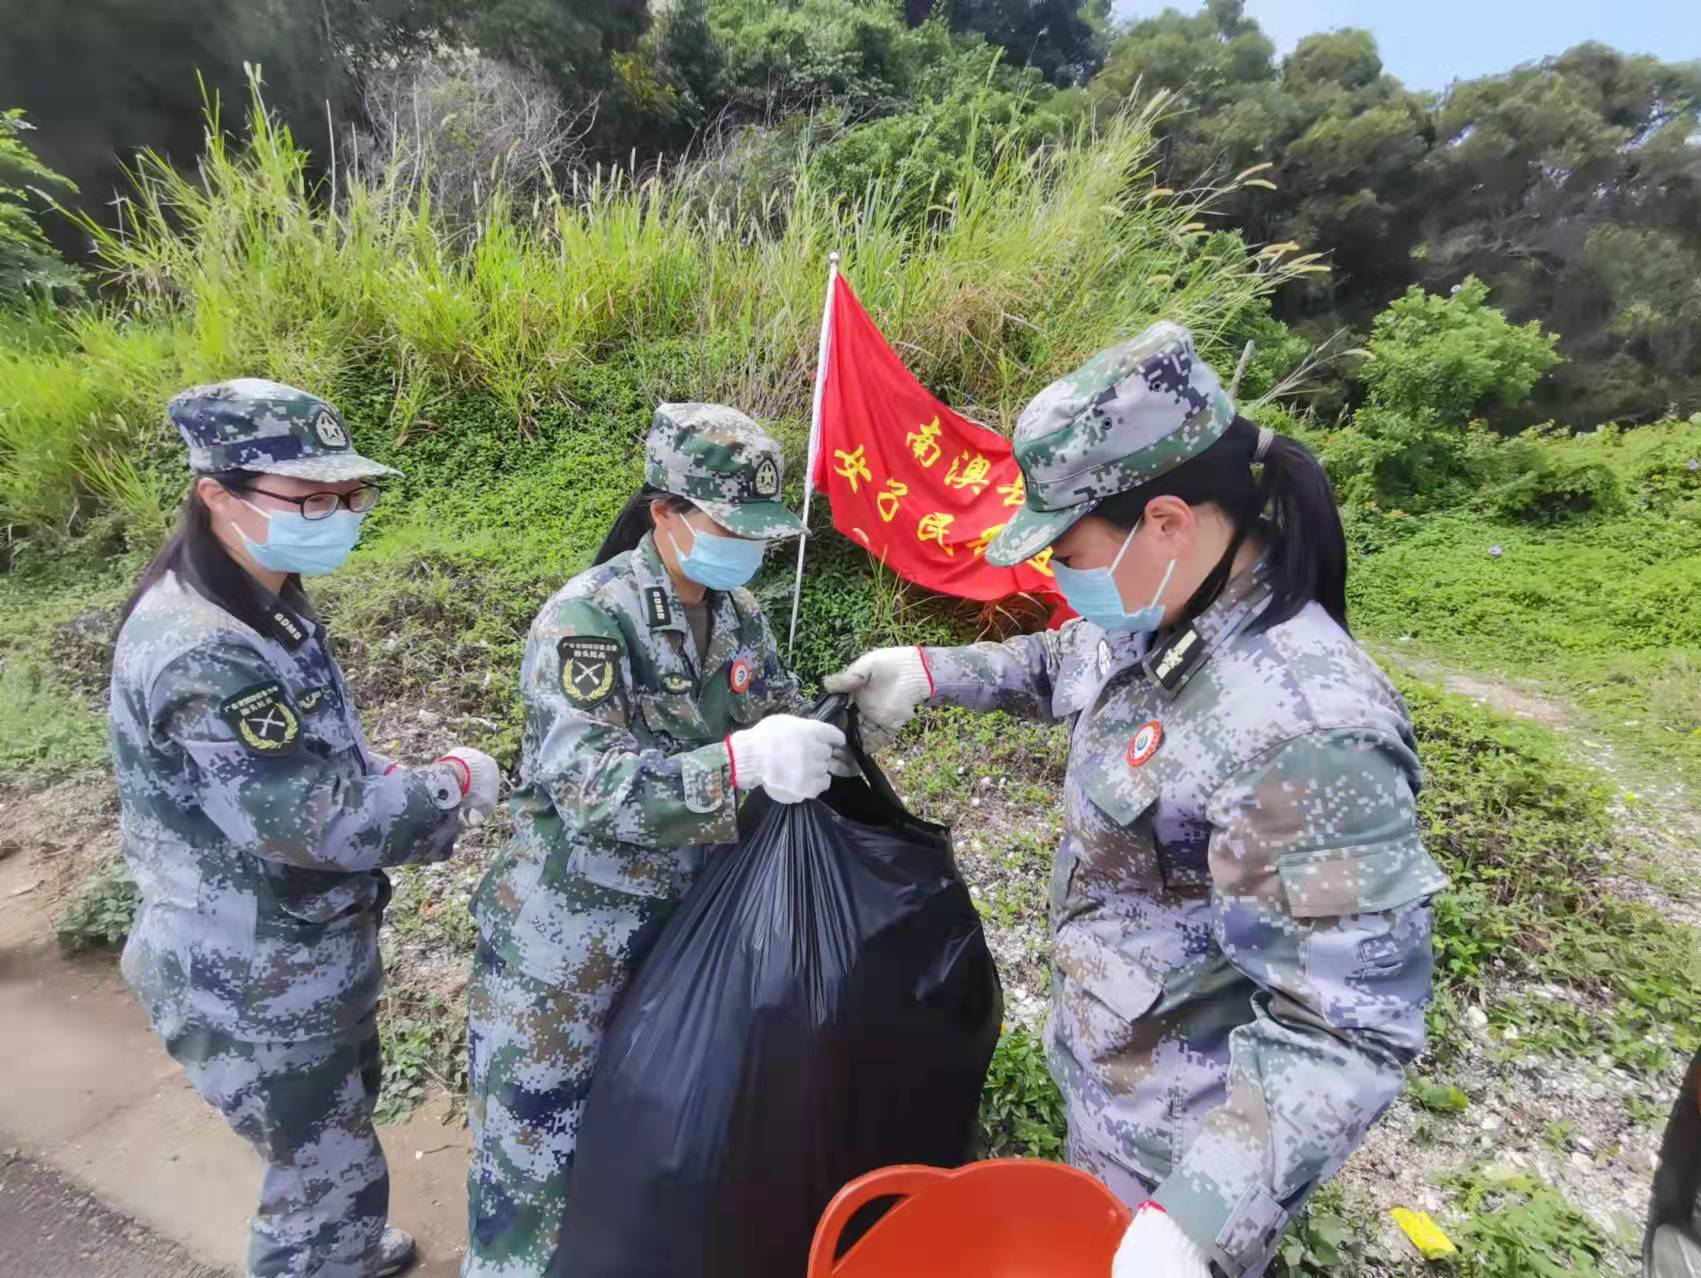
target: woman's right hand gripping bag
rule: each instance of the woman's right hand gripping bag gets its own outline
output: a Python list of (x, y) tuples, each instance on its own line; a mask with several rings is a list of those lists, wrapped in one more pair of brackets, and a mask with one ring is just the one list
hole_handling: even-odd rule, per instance
[[(863, 779), (836, 778), (823, 798), (782, 806), (756, 793), (740, 813), (740, 841), (711, 851), (704, 870), (630, 986), (607, 1032), (579, 1134), (558, 1278), (800, 1278), (817, 1219), (843, 1184), (878, 1167), (901, 1163), (956, 1166), (972, 1154), (982, 1085), (1000, 1030), (1002, 1002), (996, 971), (966, 886), (956, 870), (947, 829), (911, 817), (847, 725)], [(828, 698), (815, 713), (843, 719), (843, 698)]]

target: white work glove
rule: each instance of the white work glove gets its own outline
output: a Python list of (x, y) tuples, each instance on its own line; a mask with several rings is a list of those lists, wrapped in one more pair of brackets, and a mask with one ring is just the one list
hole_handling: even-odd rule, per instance
[(850, 694), (861, 716), (864, 743), (872, 750), (888, 743), (913, 716), (918, 705), (932, 695), (933, 684), (919, 647), (909, 646), (880, 648), (864, 654), (846, 668), (826, 677), (823, 682), (827, 691)]
[(1120, 1245), (1113, 1262), (1111, 1278), (1212, 1278), (1203, 1252), (1158, 1204), (1148, 1202), (1139, 1207)]
[(468, 827), (476, 827), (482, 824), (496, 805), (499, 797), (500, 770), (495, 760), (484, 752), (468, 747), (455, 747), (437, 761), (451, 763), (460, 777), (462, 795), (461, 812), (463, 824)]
[(845, 744), (844, 732), (832, 724), (788, 714), (769, 715), (751, 728), (731, 734), (727, 739), (735, 787), (741, 791), (762, 788), (777, 802), (789, 804), (817, 796), (828, 788), (834, 751)]

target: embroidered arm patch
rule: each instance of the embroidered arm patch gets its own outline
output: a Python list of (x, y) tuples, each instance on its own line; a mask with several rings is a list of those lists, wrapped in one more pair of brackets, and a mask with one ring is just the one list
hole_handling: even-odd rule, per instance
[(565, 636), (558, 641), (558, 652), (561, 664), (560, 679), (563, 693), (573, 705), (583, 708), (595, 707), (607, 700), (617, 686), (621, 646), (616, 639), (599, 636)]
[(220, 714), (248, 750), (261, 756), (279, 756), (292, 752), (300, 736), (299, 719), (280, 682), (271, 680), (250, 687), (226, 699), (220, 706)]

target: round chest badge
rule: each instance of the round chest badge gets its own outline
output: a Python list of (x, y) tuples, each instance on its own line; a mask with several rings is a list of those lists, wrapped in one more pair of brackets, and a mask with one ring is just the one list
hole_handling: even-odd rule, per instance
[(1138, 767), (1148, 761), (1156, 752), (1161, 744), (1163, 733), (1161, 724), (1155, 719), (1143, 725), (1135, 734), (1131, 740), (1127, 752), (1127, 760), (1130, 766)]
[(733, 662), (729, 674), (729, 683), (732, 690), (735, 694), (744, 694), (750, 686), (752, 676), (751, 667), (747, 661), (741, 659)]
[(779, 474), (777, 466), (772, 459), (764, 458), (757, 467), (754, 478), (754, 486), (758, 495), (769, 497), (777, 495), (779, 488)]
[(315, 430), (323, 445), (332, 448), (343, 448), (348, 446), (348, 436), (340, 422), (329, 411), (321, 411), (314, 423)]

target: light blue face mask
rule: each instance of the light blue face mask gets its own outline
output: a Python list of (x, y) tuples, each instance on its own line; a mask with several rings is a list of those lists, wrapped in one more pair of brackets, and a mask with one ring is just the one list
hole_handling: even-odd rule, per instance
[(1140, 527), (1137, 523), (1108, 567), (1080, 570), (1072, 569), (1054, 559), (1051, 564), (1057, 584), (1070, 607), (1085, 619), (1110, 632), (1150, 633), (1162, 627), (1165, 610), (1159, 602), (1174, 573), (1176, 561), (1172, 559), (1158, 588), (1149, 604), (1133, 613), (1127, 612), (1113, 574)]
[(267, 541), (262, 544), (255, 542), (239, 529), (244, 546), (256, 564), (269, 571), (321, 576), (334, 571), (346, 561), (358, 540), (364, 515), (341, 509), (322, 519), (310, 520), (297, 511), (267, 510), (243, 502), (268, 522)]
[(710, 589), (724, 591), (744, 585), (753, 578), (762, 563), (765, 547), (765, 542), (719, 535), (700, 530), (686, 523), (693, 533), (693, 542), (689, 551), (683, 551), (669, 533), (669, 537), (680, 568), (688, 578)]

